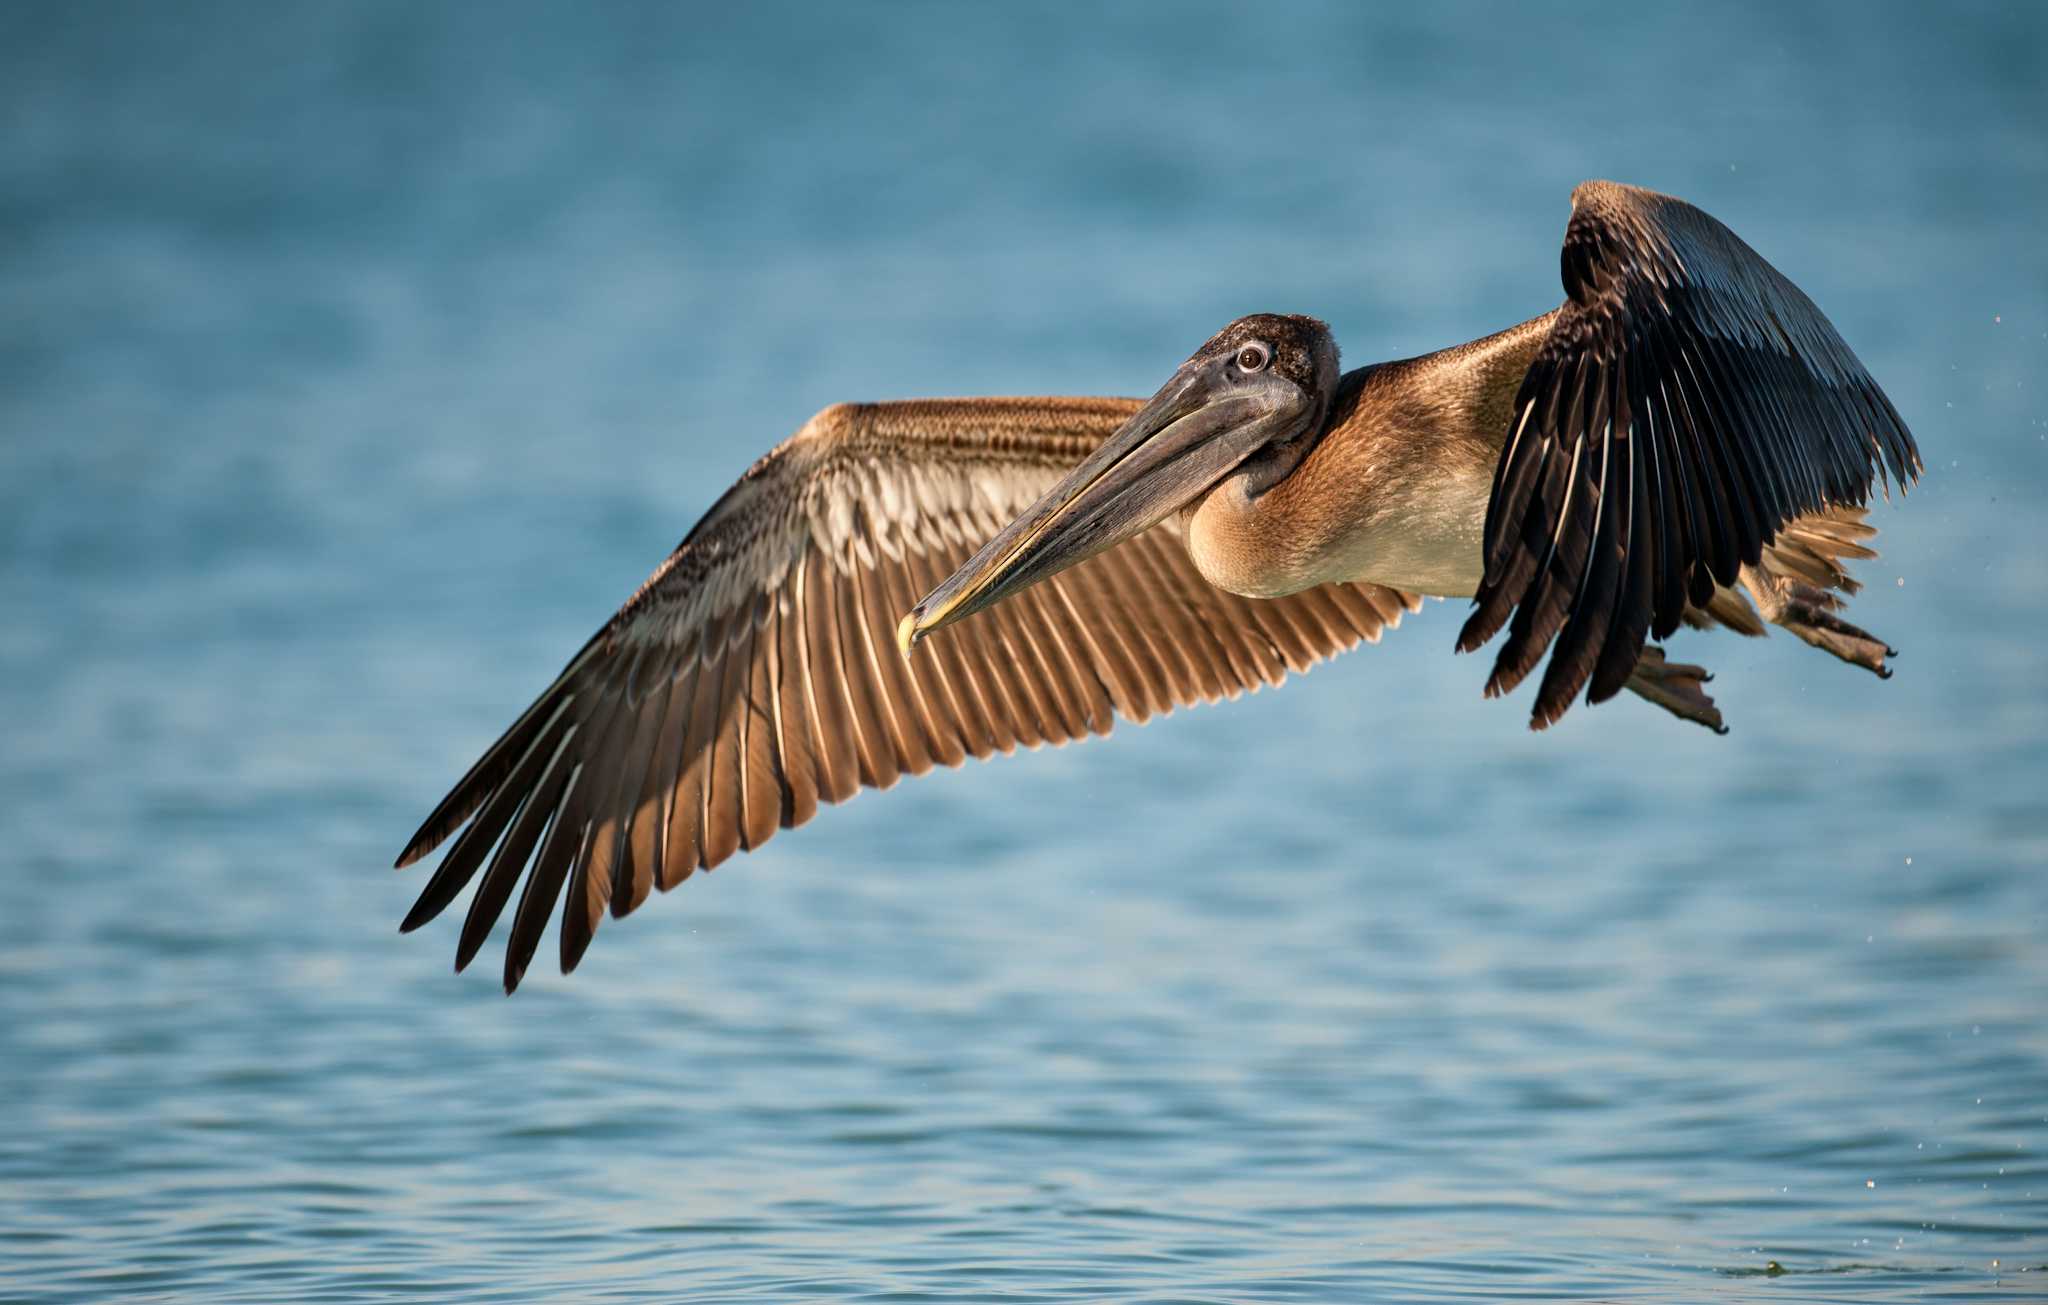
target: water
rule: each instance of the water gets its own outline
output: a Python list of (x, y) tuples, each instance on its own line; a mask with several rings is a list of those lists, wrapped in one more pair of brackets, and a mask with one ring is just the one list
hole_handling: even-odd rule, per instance
[[(9, 6), (0, 21), (0, 941), (0, 1297), (1172, 1300), (2033, 1298), (2048, 1271), (2048, 697), (2043, 697), (2048, 479), (2048, 21), (2038, 7), (1880, 8), (1859, 3), (1717, 12), (1213, 7), (692, 12), (674, 8)], [(1602, 174), (1675, 190), (1727, 219), (1819, 298), (1916, 428), (1930, 473), (1884, 529), (1853, 616), (1905, 650), (1888, 685), (1780, 638), (1681, 637), (1677, 653), (1715, 667), (1726, 740), (1625, 700), (1529, 736), (1517, 703), (1483, 703), (1481, 662), (1451, 656), (1456, 604), (1276, 694), (867, 796), (606, 928), (573, 981), (540, 971), (508, 1002), (487, 963), (450, 978), (455, 922), (394, 934), (422, 878), (383, 868), (429, 804), (748, 461), (829, 401), (938, 392), (1147, 392), (1212, 328), (1252, 309), (1322, 314), (1356, 361), (1410, 354), (1507, 325), (1551, 306), (1569, 186)]]

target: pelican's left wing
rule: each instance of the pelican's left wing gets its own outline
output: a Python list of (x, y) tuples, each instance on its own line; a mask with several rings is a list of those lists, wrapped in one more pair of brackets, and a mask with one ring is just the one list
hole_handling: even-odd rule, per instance
[(1201, 579), (1171, 520), (934, 635), (917, 658), (905, 660), (893, 641), (898, 618), (1105, 439), (1139, 404), (1119, 399), (1046, 398), (907, 402), (830, 408), (744, 473), (652, 576), (447, 795), (398, 858), (404, 866), (461, 830), (404, 922), (407, 930), (435, 917), (482, 871), (457, 948), (458, 969), (473, 957), (524, 877), (503, 970), (508, 990), (518, 983), (559, 900), (563, 970), (575, 966), (605, 911), (622, 916), (648, 897), (860, 791), (974, 757), (1107, 733), (1114, 712), (1135, 719), (1245, 691), (1377, 636), (1418, 600), (1371, 584), (1332, 584), (1268, 602), (1224, 593)]
[(1704, 608), (1717, 585), (1730, 586), (1794, 518), (1832, 506), (1861, 505), (1880, 474), (1908, 485), (1922, 468), (1915, 442), (1889, 400), (1812, 301), (1725, 226), (1680, 199), (1597, 180), (1577, 188), (1561, 260), (1567, 298), (1520, 386), (1485, 518), (1485, 575), (1458, 644), (1474, 651), (1514, 618), (1487, 685), (1488, 697), (1509, 691), (1533, 669), (1556, 640), (1531, 716), (1535, 729), (1555, 721), (1590, 680), (1589, 701), (1601, 702), (1624, 686), (1650, 633), (1662, 639), (1677, 627), (1688, 604)]

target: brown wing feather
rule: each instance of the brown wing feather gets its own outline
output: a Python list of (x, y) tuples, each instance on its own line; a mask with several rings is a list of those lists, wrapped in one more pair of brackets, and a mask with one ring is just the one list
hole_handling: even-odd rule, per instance
[(398, 860), (405, 866), (461, 831), (402, 926), (412, 930), (443, 911), (489, 861), (463, 930), (457, 968), (471, 961), (523, 876), (503, 978), (517, 986), (557, 902), (563, 902), (560, 959), (565, 972), (576, 965), (605, 913), (627, 915), (649, 896), (811, 817), (820, 805), (972, 756), (1107, 733), (1115, 713), (1140, 721), (1177, 707), (1239, 694), (1378, 636), (1418, 600), (1374, 585), (1335, 585), (1268, 602), (1228, 595), (1202, 580), (1170, 523), (932, 637), (907, 664), (892, 643), (899, 615), (1110, 433), (1137, 405), (1124, 399), (918, 401), (828, 410), (753, 467), (436, 809)]

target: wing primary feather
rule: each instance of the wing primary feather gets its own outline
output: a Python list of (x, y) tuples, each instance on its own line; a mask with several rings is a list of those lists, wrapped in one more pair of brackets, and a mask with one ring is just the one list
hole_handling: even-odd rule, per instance
[(1695, 496), (1685, 503), (1697, 551), (1688, 556), (1683, 567), (1688, 601), (1699, 607), (1710, 599), (1715, 587), (1714, 574), (1724, 568), (1732, 570), (1740, 566), (1733, 538), (1732, 498), (1722, 482), (1718, 463), (1705, 447), (1684, 384), (1675, 372), (1659, 385), (1673, 419), (1674, 440)]
[(1017, 705), (999, 666), (1006, 656), (1001, 652), (994, 625), (966, 622), (942, 632), (945, 648), (956, 658), (962, 681), (972, 689), (978, 703), (985, 709), (994, 747), (1006, 755), (1014, 754), (1019, 746), (1036, 747), (1037, 740), (1027, 729), (1019, 730), (1025, 711)]
[(471, 901), (458, 942), (455, 970), (462, 972), (474, 957), (504, 909), (513, 888), (532, 855), (547, 825), (552, 821), (570, 768), (562, 764), (581, 727), (573, 723), (558, 741), (548, 763), (492, 857), (492, 862)]
[[(1488, 573), (1475, 600), (1475, 608), (1461, 630), (1457, 646), (1460, 652), (1476, 651), (1497, 634), (1519, 607), (1529, 607), (1528, 616), (1516, 624), (1525, 631), (1534, 617), (1532, 601), (1552, 557), (1562, 521), (1560, 498), (1569, 506), (1569, 485), (1576, 479), (1580, 443), (1574, 441), (1570, 458), (1563, 456), (1563, 443), (1573, 439), (1571, 426), (1560, 426), (1581, 403), (1575, 392), (1586, 384), (1588, 361), (1583, 353), (1573, 363), (1568, 384), (1576, 389), (1569, 399), (1561, 387), (1553, 386), (1543, 404), (1542, 440), (1525, 455), (1540, 462), (1540, 471), (1531, 474), (1526, 489), (1510, 490), (1526, 500), (1521, 511), (1511, 516), (1517, 533), (1499, 575)], [(1508, 692), (1521, 676), (1502, 677), (1505, 648), (1488, 682), (1487, 697)], [(1489, 529), (1503, 490), (1497, 486), (1489, 511)]]
[(1172, 702), (1157, 682), (1149, 647), (1137, 622), (1115, 598), (1118, 583), (1129, 583), (1125, 569), (1112, 563), (1110, 554), (1085, 561), (1060, 577), (1065, 594), (1075, 595), (1076, 616), (1096, 637), (1123, 688), (1118, 710), (1138, 724), (1171, 709)]
[[(564, 943), (564, 955), (577, 953), (596, 923), (585, 914), (587, 899), (584, 888), (599, 820), (608, 812), (607, 802), (616, 796), (619, 772), (628, 767), (621, 735), (637, 715), (631, 709), (627, 676), (620, 674), (603, 690), (601, 718), (594, 720), (587, 746), (579, 750), (573, 781), (565, 788), (557, 821), (568, 836), (545, 838), (531, 868), (508, 945), (509, 952), (526, 952), (518, 967), (522, 973), (547, 925), (548, 918), (566, 883), (573, 886), (575, 901), (563, 908), (563, 926), (572, 937)], [(536, 919), (528, 912), (535, 879), (555, 881), (542, 901), (530, 909), (541, 911)], [(609, 889), (610, 866), (605, 866), (605, 892)]]
[(517, 815), (543, 764), (552, 754), (555, 730), (564, 720), (575, 695), (565, 695), (521, 757), (441, 861), (399, 928), (403, 934), (414, 930), (439, 915), (460, 894)]
[(1690, 505), (1695, 493), (1661, 386), (1640, 358), (1632, 359), (1633, 377), (1648, 457), (1638, 462), (1638, 472), (1647, 476), (1637, 490), (1643, 527), (1638, 536), (1651, 547), (1648, 577), (1651, 619), (1649, 630), (1659, 638), (1667, 637), (1677, 629), (1687, 602), (1684, 560), (1696, 554), (1700, 546), (1693, 536)]
[(598, 652), (612, 629), (609, 625), (591, 638), (549, 686), (464, 775), (428, 816), (396, 860), (396, 869), (413, 864), (452, 833), (487, 800), (546, 719), (553, 716), (562, 691)]
[(1729, 549), (1725, 560), (1717, 555), (1709, 569), (1711, 581), (1701, 582), (1696, 576), (1694, 594), (1711, 595), (1713, 583), (1731, 583), (1743, 560), (1742, 539), (1755, 536), (1761, 529), (1761, 521), (1747, 473), (1738, 466), (1738, 455), (1728, 452), (1718, 438), (1711, 407), (1693, 359), (1682, 347), (1677, 352), (1674, 374), (1684, 403), (1688, 427), (1712, 483), (1720, 493), (1717, 506), (1724, 514), (1713, 518)]
[(1610, 624), (1603, 643), (1593, 646), (1596, 656), (1586, 697), (1594, 705), (1614, 696), (1627, 682), (1640, 658), (1656, 609), (1657, 540), (1652, 524), (1660, 505), (1649, 489), (1656, 446), (1648, 438), (1647, 411), (1640, 421), (1632, 404), (1624, 416), (1630, 430), (1624, 483), (1627, 495), (1616, 540), (1626, 546), (1617, 578), (1618, 593), (1612, 602)]
[(1003, 602), (986, 614), (990, 623), (999, 633), (1000, 642), (1020, 708), (1019, 729), (1020, 739), (1029, 734), (1028, 746), (1061, 745), (1070, 739), (1066, 711), (1051, 683), (1042, 659), (1021, 620), (1021, 604)]
[(1721, 339), (1714, 352), (1740, 414), (1741, 425), (1761, 447), (1764, 462), (1777, 481), (1781, 500), (1773, 522), (1788, 519), (1804, 505), (1818, 506), (1824, 497), (1804, 449), (1795, 447), (1772, 395), (1776, 379), (1764, 365), (1764, 358), (1737, 340)]
[(739, 751), (742, 805), (741, 846), (752, 851), (773, 836), (787, 804), (787, 787), (777, 726), (778, 700), (772, 678), (776, 633), (772, 621), (771, 601), (765, 596), (756, 613), (739, 717), (743, 730)]
[(821, 801), (840, 802), (857, 793), (861, 780), (861, 746), (854, 722), (854, 708), (849, 694), (847, 670), (842, 663), (832, 562), (822, 554), (810, 553), (803, 560), (804, 623), (807, 634), (806, 682), (812, 694), (812, 709), (820, 760), (819, 789)]
[(1109, 687), (1099, 672), (1087, 642), (1077, 625), (1070, 621), (1065, 595), (1056, 588), (1058, 576), (1026, 590), (1036, 614), (1041, 644), (1073, 710), (1070, 729), (1073, 738), (1108, 734), (1114, 716)]
[(560, 965), (564, 974), (573, 971), (602, 920), (616, 880), (622, 869), (630, 880), (631, 868), (620, 863), (631, 860), (628, 835), (633, 799), (644, 776), (652, 744), (651, 733), (660, 724), (657, 716), (650, 724), (649, 700), (643, 697), (637, 706), (631, 702), (631, 678), (622, 694), (620, 726), (631, 725), (623, 741), (615, 734), (608, 756), (598, 759), (604, 769), (594, 774), (589, 834), (583, 854), (571, 865), (560, 933)]
[(1874, 416), (1879, 427), (1880, 443), (1885, 457), (1879, 460), (1880, 465), (1889, 465), (1891, 478), (1895, 479), (1901, 492), (1916, 481), (1924, 468), (1921, 456), (1904, 421), (1886, 394), (1874, 384), (1858, 384), (1854, 390)]
[(1650, 519), (1656, 511), (1646, 471), (1647, 461), (1638, 449), (1631, 459), (1628, 522), (1629, 552), (1624, 560), (1619, 592), (1610, 629), (1595, 665), (1586, 697), (1590, 705), (1611, 699), (1627, 684), (1642, 656), (1655, 611), (1655, 544)]
[[(988, 683), (1000, 694), (1009, 731), (1019, 745), (1032, 749), (1042, 746), (1048, 739), (1048, 727), (1043, 721), (1047, 714), (1033, 690), (1022, 649), (1018, 647), (1009, 629), (1007, 605), (999, 603), (983, 615), (985, 619), (973, 636), (981, 651), (976, 660)], [(993, 535), (993, 530), (983, 530), (976, 537)]]
[(1271, 599), (1244, 599), (1252, 609), (1255, 616), (1271, 633), (1276, 646), (1280, 648), (1287, 668), (1294, 673), (1305, 673), (1320, 657), (1314, 638), (1298, 619), (1298, 607), (1285, 598)]
[[(1201, 700), (1202, 678), (1190, 647), (1202, 634), (1193, 610), (1194, 599), (1178, 580), (1169, 562), (1160, 556), (1160, 538), (1156, 530), (1130, 542), (1128, 556), (1144, 598), (1160, 618), (1159, 636), (1155, 643), (1174, 704), (1190, 704)], [(1250, 622), (1241, 628), (1249, 655), (1259, 664), (1259, 677), (1276, 684), (1284, 673), (1284, 662), (1269, 632), (1258, 624), (1256, 609), (1247, 609)]]
[(1825, 418), (1810, 402), (1815, 385), (1811, 374), (1794, 359), (1769, 346), (1749, 351), (1749, 362), (1762, 387), (1760, 401), (1768, 411), (1779, 442), (1796, 460), (1805, 499), (1816, 506), (1838, 499), (1844, 490), (1843, 471), (1846, 464), (1839, 445), (1837, 424)]
[(1353, 630), (1350, 623), (1337, 608), (1322, 585), (1299, 592), (1291, 597), (1290, 604), (1299, 624), (1306, 628), (1319, 653), (1349, 649), (1357, 643), (1363, 632)]
[(1603, 643), (1612, 617), (1618, 550), (1615, 539), (1615, 520), (1620, 509), (1609, 493), (1618, 445), (1627, 444), (1626, 437), (1613, 432), (1619, 416), (1615, 392), (1619, 379), (1614, 367), (1604, 371), (1601, 392), (1591, 412), (1591, 430), (1599, 435), (1598, 481), (1593, 490), (1593, 520), (1586, 539), (1586, 554), (1573, 560), (1565, 574), (1572, 582), (1573, 592), (1564, 611), (1569, 615), (1556, 630), (1555, 643), (1532, 712), (1532, 725), (1541, 730), (1564, 714), (1592, 671), (1592, 660)]
[(735, 613), (731, 622), (742, 627), (736, 634), (728, 629), (716, 646), (716, 689), (714, 699), (714, 721), (703, 766), (702, 802), (699, 831), (701, 867), (709, 871), (739, 850), (743, 792), (739, 746), (739, 716), (747, 673), (746, 658), (753, 637), (744, 613)]
[(896, 617), (880, 588), (877, 572), (888, 561), (879, 541), (875, 542), (873, 565), (861, 566), (857, 559), (849, 566), (847, 576), (857, 635), (851, 655), (858, 656), (873, 696), (875, 720), (886, 751), (893, 754), (897, 771), (913, 776), (926, 774), (932, 767), (932, 745), (919, 718), (904, 659), (896, 650), (892, 636)]
[(1016, 676), (1028, 696), (1043, 739), (1057, 745), (1088, 735), (1087, 715), (1069, 675), (1064, 673), (1055, 643), (1055, 631), (1046, 624), (1041, 598), (1033, 587), (996, 606), (988, 613), (1002, 629), (1005, 639), (1017, 653)]
[(1352, 584), (1332, 584), (1323, 587), (1328, 597), (1346, 616), (1366, 640), (1376, 642), (1384, 630), (1398, 623), (1399, 617), (1398, 607), (1390, 614), (1374, 601), (1373, 590), (1377, 588)]
[(674, 785), (674, 763), (681, 744), (674, 692), (681, 676), (671, 664), (658, 691), (658, 702), (650, 701), (656, 722), (649, 744), (642, 785), (627, 818), (631, 855), (621, 860), (615, 871), (608, 907), (615, 918), (625, 916), (645, 900), (665, 861), (665, 837), (668, 815), (666, 797)]
[(663, 869), (664, 879), (658, 886), (665, 892), (706, 864), (707, 806), (714, 783), (719, 705), (723, 690), (727, 617), (722, 613), (709, 619), (700, 638), (691, 683), (691, 695), (677, 784), (670, 807), (669, 827), (665, 837), (669, 858)]
[[(1784, 497), (1767, 459), (1746, 441), (1730, 438), (1730, 432), (1741, 429), (1740, 422), (1709, 349), (1698, 345), (1683, 352), (1693, 379), (1706, 404), (1712, 426), (1708, 445), (1724, 459), (1725, 481), (1749, 509), (1745, 523), (1736, 536), (1739, 561), (1754, 566), (1760, 557), (1761, 543), (1781, 509)], [(1734, 583), (1735, 575), (1714, 576), (1723, 585)]]
[(662, 739), (664, 780), (661, 789), (661, 859), (652, 869), (653, 887), (665, 892), (694, 872), (698, 857), (696, 821), (702, 777), (693, 748), (699, 732), (694, 728), (702, 669), (701, 640), (695, 648), (685, 650), (670, 692), (669, 716), (664, 721)]
[(786, 580), (774, 606), (775, 648), (776, 735), (785, 787), (781, 823), (786, 829), (800, 826), (815, 814), (818, 804), (819, 764), (811, 732), (811, 718), (803, 636), (798, 613), (801, 585), (795, 578)]
[[(1155, 610), (1176, 623), (1172, 629), (1162, 628), (1163, 639), (1169, 642), (1175, 666), (1185, 667), (1189, 679), (1173, 701), (1188, 703), (1212, 701), (1247, 672), (1236, 668), (1227, 639), (1232, 632), (1239, 636), (1238, 661), (1257, 670), (1250, 673), (1261, 679), (1270, 674), (1272, 638), (1263, 625), (1259, 609), (1196, 578), (1180, 575), (1174, 565), (1178, 542), (1160, 537), (1157, 549), (1149, 547), (1132, 553), (1132, 562), (1148, 569)], [(1248, 646), (1255, 643), (1261, 653), (1252, 653)]]
[(1710, 572), (1724, 565), (1733, 566), (1736, 551), (1729, 536), (1725, 497), (1719, 485), (1714, 463), (1703, 447), (1671, 355), (1658, 332), (1643, 331), (1633, 352), (1644, 370), (1647, 386), (1654, 386), (1664, 448), (1669, 453), (1666, 503), (1673, 503), (1673, 540), (1685, 551), (1665, 564), (1677, 573), (1680, 587), (1690, 602), (1695, 569), (1707, 594), (1713, 589)]
[(1171, 658), (1166, 646), (1167, 634), (1158, 617), (1166, 596), (1158, 594), (1136, 553), (1122, 549), (1101, 555), (1081, 566), (1102, 592), (1101, 609), (1114, 617), (1114, 625), (1132, 652), (1134, 666), (1141, 676), (1151, 715), (1170, 714), (1177, 702), (1168, 668)]
[[(1581, 395), (1574, 398), (1568, 427), (1573, 443), (1562, 500), (1547, 518), (1551, 534), (1542, 561), (1536, 568), (1532, 585), (1522, 599), (1488, 685), (1488, 697), (1508, 693), (1535, 667), (1568, 611), (1568, 593), (1575, 592), (1590, 546), (1590, 527), (1573, 514), (1574, 503), (1590, 490), (1591, 467), (1585, 465), (1588, 437), (1584, 416), (1589, 405)], [(1590, 373), (1587, 384), (1598, 385), (1599, 375)]]
[[(928, 643), (931, 661), (938, 665), (956, 703), (966, 745), (978, 758), (995, 751), (1014, 752), (1015, 740), (1009, 731), (1001, 698), (976, 665), (979, 648), (971, 623), (950, 627)], [(965, 560), (965, 551), (949, 547), (943, 556), (928, 551), (911, 558), (913, 583), (920, 594), (930, 592), (949, 574), (952, 567)]]
[[(1072, 570), (1047, 581), (1053, 599), (1061, 606), (1065, 621), (1106, 695), (1111, 709), (1132, 720), (1143, 720), (1142, 703), (1128, 654), (1113, 628), (1099, 628), (1092, 624), (1077, 602), (1075, 593), (1087, 593), (1086, 584), (1077, 571)], [(1105, 734), (1111, 726), (1106, 718), (1096, 732)]]
[(1796, 451), (1809, 497), (1816, 506), (1867, 493), (1867, 474), (1861, 487), (1852, 482), (1854, 453), (1843, 446), (1839, 424), (1820, 409), (1815, 401), (1819, 387), (1811, 373), (1796, 360), (1772, 349), (1757, 353), (1757, 363), (1770, 385), (1764, 397), (1775, 417), (1782, 443)]
[(1018, 604), (1007, 602), (998, 604), (983, 615), (999, 632), (1012, 684), (1016, 687), (1020, 706), (1025, 714), (1019, 721), (1021, 738), (1027, 727), (1031, 732), (1030, 746), (1065, 743), (1070, 736), (1066, 727), (1065, 712), (1050, 684), (1042, 658), (1022, 625)]
[[(808, 552), (800, 556), (791, 572), (785, 629), (786, 665), (790, 668), (797, 707), (793, 713), (786, 709), (786, 716), (799, 717), (807, 724), (812, 761), (812, 814), (817, 803), (834, 801), (833, 727), (824, 708), (826, 693), (817, 685), (820, 668), (814, 663), (826, 641), (822, 636), (822, 618), (812, 607), (811, 557)], [(803, 790), (798, 786), (793, 800), (801, 811)]]
[[(939, 658), (934, 656), (905, 658), (886, 644), (879, 654), (897, 668), (904, 686), (904, 695), (928, 743), (930, 761), (952, 768), (962, 764), (967, 754), (963, 729)], [(885, 620), (910, 610), (919, 595), (910, 576), (911, 545), (905, 541), (900, 559), (880, 558), (877, 569)]]
[[(1539, 355), (1523, 381), (1515, 403), (1520, 415), (1515, 426), (1515, 435), (1499, 463), (1485, 533), (1487, 549), (1484, 571), (1486, 580), (1495, 581), (1507, 568), (1531, 504), (1530, 487), (1535, 483), (1555, 445), (1546, 432), (1538, 432), (1537, 437), (1524, 444), (1524, 438), (1544, 397), (1543, 387), (1550, 384), (1556, 367)], [(1496, 512), (1491, 504), (1502, 505)]]
[(839, 668), (851, 708), (849, 715), (859, 766), (859, 784), (882, 791), (892, 787), (900, 775), (897, 756), (885, 730), (886, 701), (878, 701), (879, 688), (870, 671), (864, 647), (864, 622), (850, 573), (860, 562), (851, 555), (836, 559), (829, 590), (833, 611)]
[(587, 838), (588, 824), (577, 801), (581, 778), (587, 773), (581, 761), (570, 769), (558, 806), (521, 893), (505, 955), (503, 985), (507, 995), (515, 991), (524, 974), (560, 894), (571, 862), (580, 856)]

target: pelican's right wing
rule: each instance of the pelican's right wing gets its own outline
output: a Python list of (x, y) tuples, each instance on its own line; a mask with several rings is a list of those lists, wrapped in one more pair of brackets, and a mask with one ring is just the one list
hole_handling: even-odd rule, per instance
[(410, 864), (462, 829), (404, 923), (408, 931), (435, 917), (484, 869), (459, 939), (457, 969), (470, 962), (525, 873), (504, 967), (508, 992), (520, 980), (566, 882), (560, 962), (573, 969), (606, 909), (624, 916), (649, 895), (809, 819), (819, 806), (942, 764), (1108, 732), (1114, 711), (1139, 722), (1177, 706), (1233, 696), (1378, 636), (1418, 599), (1371, 584), (1332, 584), (1274, 601), (1242, 598), (1211, 587), (1194, 568), (1172, 520), (931, 637), (915, 658), (903, 659), (892, 640), (898, 618), (1120, 425), (1139, 403), (1120, 399), (1045, 398), (907, 402), (830, 408), (753, 466), (428, 817), (397, 863)]

